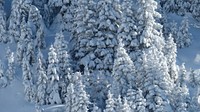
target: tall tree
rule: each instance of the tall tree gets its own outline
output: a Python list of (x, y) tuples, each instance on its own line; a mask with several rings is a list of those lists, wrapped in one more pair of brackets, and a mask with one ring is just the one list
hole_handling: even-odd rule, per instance
[(167, 64), (170, 76), (170, 78), (174, 81), (172, 82), (176, 82), (178, 78), (178, 68), (176, 64), (177, 50), (176, 44), (174, 42), (171, 34), (170, 34), (166, 41), (164, 52), (165, 55), (168, 60), (167, 59)]
[(189, 26), (188, 19), (186, 16), (181, 23), (181, 25), (177, 34), (177, 38), (175, 38), (175, 42), (177, 43), (177, 47), (180, 48), (189, 47), (191, 43), (191, 34), (189, 32)]
[(130, 85), (132, 85), (132, 87), (136, 87), (135, 80), (136, 82), (135, 75), (135, 68), (133, 63), (126, 51), (123, 47), (123, 44), (121, 39), (119, 39), (119, 43), (116, 50), (114, 64), (113, 69), (112, 76), (114, 79), (113, 83), (115, 83), (117, 84), (114, 84), (113, 88), (115, 88), (117, 86), (118, 89), (119, 87), (119, 91), (115, 90), (112, 91), (116, 98), (119, 95), (121, 95), (123, 98), (127, 92), (129, 84)]
[(8, 80), (8, 83), (10, 83), (14, 78), (15, 69), (14, 64), (15, 61), (14, 57), (14, 53), (10, 51), (9, 47), (7, 50), (7, 56), (6, 57), (8, 61), (8, 69), (6, 71), (6, 76)]
[(54, 48), (52, 44), (51, 47), (48, 49), (50, 50), (48, 54), (48, 64), (49, 62), (47, 70), (48, 83), (47, 92), (48, 95), (47, 102), (51, 104), (60, 104), (61, 102), (59, 94), (59, 87), (58, 82), (60, 78), (58, 72), (58, 60), (55, 48)]
[(4, 10), (4, 0), (1, 0), (0, 3), (0, 41), (3, 42), (7, 42), (8, 41), (7, 38), (8, 38), (6, 34), (6, 18)]

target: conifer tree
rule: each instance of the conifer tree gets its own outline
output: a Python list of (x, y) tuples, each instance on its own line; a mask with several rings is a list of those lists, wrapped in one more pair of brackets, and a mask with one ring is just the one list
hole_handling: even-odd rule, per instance
[(12, 41), (18, 42), (20, 37), (20, 31), (19, 26), (21, 22), (21, 18), (20, 20), (21, 16), (20, 11), (17, 9), (21, 9), (20, 8), (21, 3), (20, 0), (13, 0), (12, 3), (10, 18), (9, 17), (10, 21), (9, 19), (9, 25), (8, 30), (9, 28), (9, 34), (10, 38), (9, 41), (14, 42)]
[(123, 100), (123, 104), (121, 110), (120, 108), (121, 111), (119, 112), (128, 112), (133, 111), (133, 109), (132, 111), (129, 105), (127, 99), (126, 101), (126, 96)]
[(177, 34), (177, 38), (175, 38), (175, 42), (177, 43), (177, 47), (180, 48), (189, 47), (191, 43), (191, 34), (189, 32), (189, 25), (187, 17), (185, 17), (181, 23), (181, 25)]
[(4, 70), (1, 60), (0, 61), (0, 88), (5, 87), (6, 87), (7, 83), (8, 83), (7, 80), (6, 76), (4, 74)]
[(14, 53), (10, 51), (9, 47), (7, 50), (7, 56), (6, 57), (8, 61), (8, 69), (6, 71), (6, 76), (8, 80), (8, 84), (9, 83), (13, 80), (15, 71), (14, 68), (15, 70), (14, 63), (15, 59), (14, 58)]
[(136, 14), (136, 10), (134, 10), (133, 5), (133, 1), (129, 0), (124, 0), (122, 3), (121, 10), (122, 8), (122, 13), (120, 18), (121, 20), (121, 22), (119, 26), (118, 33), (119, 33), (118, 38), (122, 38), (123, 39), (124, 47), (127, 51), (128, 54), (132, 54), (130, 53), (133, 52), (137, 49), (138, 49), (139, 45), (139, 42), (137, 38), (137, 29), (136, 16), (135, 18)]
[(113, 83), (116, 83), (117, 83), (117, 85), (115, 84), (114, 87), (115, 89), (116, 85), (118, 89), (119, 87), (119, 91), (115, 90), (113, 92), (114, 95), (116, 95), (115, 97), (119, 96), (117, 95), (122, 95), (123, 98), (127, 92), (128, 88), (128, 85), (132, 85), (132, 87), (135, 87), (136, 86), (135, 81), (135, 68), (133, 63), (129, 56), (126, 52), (127, 51), (123, 48), (123, 44), (121, 39), (119, 39), (119, 44), (116, 50), (114, 63), (112, 76), (114, 79)]
[(5, 42), (6, 44), (7, 40), (6, 29), (6, 19), (4, 9), (4, 0), (0, 1), (0, 42)]
[(166, 58), (168, 59), (167, 61), (168, 71), (169, 69), (170, 78), (174, 81), (172, 82), (176, 82), (178, 78), (178, 69), (176, 63), (177, 49), (176, 45), (173, 40), (172, 35), (170, 34), (166, 41), (164, 55), (165, 53)]
[(42, 60), (39, 56), (38, 60), (37, 64), (38, 64), (36, 69), (37, 69), (38, 78), (37, 83), (37, 90), (36, 99), (36, 103), (41, 105), (46, 104), (46, 91), (48, 78), (46, 72), (45, 68), (42, 62)]
[(49, 50), (50, 50), (48, 54), (48, 64), (49, 62), (47, 70), (48, 83), (47, 92), (48, 95), (47, 102), (51, 104), (60, 104), (61, 102), (60, 97), (58, 91), (59, 93), (59, 87), (58, 82), (60, 78), (58, 72), (58, 60), (55, 48), (54, 48), (52, 44), (50, 48)]
[(34, 88), (35, 84), (34, 86), (33, 81), (32, 75), (33, 75), (29, 64), (27, 60), (25, 59), (27, 58), (23, 58), (23, 64), (22, 62), (23, 66), (22, 64), (23, 79), (24, 90), (25, 96), (25, 100), (31, 102), (35, 102), (35, 94), (36, 90), (35, 92)]
[(109, 90), (108, 93), (106, 103), (106, 107), (104, 111), (105, 112), (116, 112), (114, 102), (113, 96)]
[(146, 112), (146, 100), (143, 95), (142, 92), (142, 90), (138, 89), (135, 96), (135, 100), (134, 103), (136, 107), (135, 106), (135, 111), (138, 112)]

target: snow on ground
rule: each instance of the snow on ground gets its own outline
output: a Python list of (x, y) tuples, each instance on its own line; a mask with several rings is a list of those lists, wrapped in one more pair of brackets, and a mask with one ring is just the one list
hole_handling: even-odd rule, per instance
[[(189, 30), (192, 35), (192, 43), (190, 47), (181, 49), (178, 49), (177, 60), (177, 64), (179, 64), (179, 65), (183, 63), (185, 63), (186, 68), (190, 69), (191, 68), (196, 69), (200, 69), (200, 43), (199, 45), (200, 39), (200, 23), (198, 23), (194, 18), (193, 19), (189, 13), (187, 16), (189, 21), (190, 27), (190, 29)], [(175, 14), (169, 14), (169, 16), (168, 17), (173, 19), (174, 20), (178, 23), (178, 27), (179, 26), (183, 18), (184, 17), (178, 16)]]
[(8, 86), (5, 88), (1, 88), (0, 91), (0, 112), (35, 112), (35, 107), (34, 105), (29, 103), (24, 100), (23, 87), (22, 83), (21, 82), (21, 81), (15, 79), (12, 83), (12, 84)]

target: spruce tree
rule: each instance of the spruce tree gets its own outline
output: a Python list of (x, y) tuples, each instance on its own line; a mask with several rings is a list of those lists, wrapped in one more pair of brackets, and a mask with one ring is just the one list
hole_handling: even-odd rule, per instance
[(180, 48), (189, 47), (191, 43), (191, 34), (189, 32), (189, 25), (187, 17), (185, 17), (181, 23), (181, 27), (180, 25), (179, 30), (177, 34), (177, 38), (175, 38), (175, 42), (177, 43), (177, 47)]
[(14, 64), (15, 60), (14, 57), (14, 53), (10, 51), (9, 47), (7, 50), (7, 56), (6, 56), (8, 63), (8, 69), (6, 71), (6, 76), (8, 80), (8, 83), (10, 83), (14, 78), (15, 69)]
[(4, 9), (4, 0), (3, 0), (1, 1), (0, 2), (0, 42), (2, 42), (6, 43), (8, 40), (7, 41), (6, 28), (6, 19)]
[(113, 94), (115, 95), (116, 98), (118, 95), (122, 95), (123, 98), (127, 92), (128, 88), (128, 85), (132, 85), (132, 87), (136, 87), (135, 80), (136, 82), (135, 75), (135, 68), (133, 63), (129, 56), (126, 52), (127, 51), (123, 48), (123, 44), (121, 39), (119, 39), (119, 45), (118, 45), (116, 50), (114, 63), (112, 76), (114, 80), (113, 83), (115, 83), (117, 83), (117, 85), (115, 84), (114, 85), (113, 89), (114, 88), (117, 86), (119, 88), (119, 91), (115, 90), (113, 90)]
[(113, 96), (109, 90), (108, 93), (106, 103), (106, 107), (104, 111), (105, 112), (116, 112), (114, 102), (115, 104), (113, 97)]
[(58, 72), (58, 60), (55, 48), (54, 48), (52, 44), (51, 47), (48, 49), (50, 50), (48, 54), (48, 62), (47, 75), (48, 79), (47, 92), (48, 95), (47, 102), (51, 104), (60, 104), (61, 102), (60, 98), (58, 97), (60, 97), (58, 91), (59, 93), (59, 87), (58, 82), (60, 78)]
[(178, 68), (176, 64), (177, 50), (176, 44), (174, 42), (171, 34), (170, 34), (166, 41), (165, 47), (164, 51), (165, 49), (164, 53), (167, 59), (167, 64), (170, 76), (170, 78), (174, 81), (172, 82), (176, 82), (178, 78)]

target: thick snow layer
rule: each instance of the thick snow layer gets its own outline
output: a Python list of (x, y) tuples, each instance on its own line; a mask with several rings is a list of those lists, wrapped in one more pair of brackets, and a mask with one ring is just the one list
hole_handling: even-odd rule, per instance
[(0, 112), (35, 112), (35, 107), (34, 105), (29, 103), (24, 100), (23, 87), (22, 82), (18, 80), (14, 80), (11, 85), (10, 85), (5, 88), (1, 88), (0, 91)]

